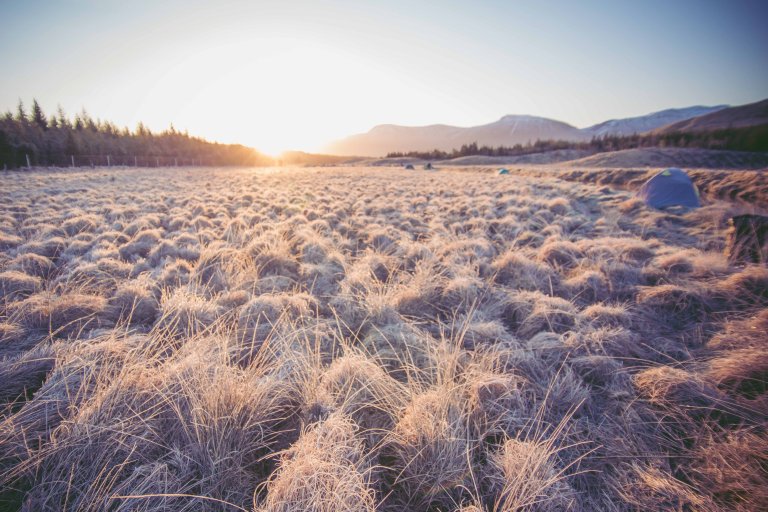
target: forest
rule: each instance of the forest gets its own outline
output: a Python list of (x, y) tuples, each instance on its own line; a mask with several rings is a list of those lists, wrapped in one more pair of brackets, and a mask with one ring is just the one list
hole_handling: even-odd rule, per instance
[(23, 102), (19, 101), (15, 114), (9, 111), (0, 117), (0, 166), (7, 169), (29, 166), (54, 166), (58, 167), (81, 166), (137, 166), (150, 167), (192, 165), (207, 166), (247, 166), (272, 165), (273, 159), (246, 146), (211, 142), (176, 130), (172, 125), (165, 131), (154, 133), (141, 122), (132, 132), (128, 127), (120, 128), (111, 122), (95, 119), (84, 109), (70, 118), (60, 106), (54, 114), (46, 115), (37, 100), (33, 100), (29, 112)]

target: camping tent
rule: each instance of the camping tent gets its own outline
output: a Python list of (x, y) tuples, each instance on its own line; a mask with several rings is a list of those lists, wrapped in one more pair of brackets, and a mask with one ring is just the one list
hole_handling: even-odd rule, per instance
[(423, 166), (424, 170), (433, 170), (433, 167), (431, 163), (428, 163)]
[(684, 171), (678, 168), (669, 168), (660, 172), (645, 182), (638, 192), (638, 196), (647, 204), (655, 208), (662, 208), (673, 206), (700, 207), (698, 190)]
[(499, 175), (506, 175), (510, 174), (509, 170), (505, 168), (500, 168), (498, 172)]
[(407, 164), (403, 167), (407, 170), (414, 170), (414, 168), (412, 164)]

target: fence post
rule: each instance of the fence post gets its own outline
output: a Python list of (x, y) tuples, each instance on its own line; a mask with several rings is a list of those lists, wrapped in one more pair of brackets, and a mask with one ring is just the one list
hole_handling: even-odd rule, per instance
[(137, 156), (134, 156), (134, 166), (137, 167), (138, 167), (137, 160)]
[(178, 163), (177, 158), (174, 158), (174, 166), (177, 167), (178, 167)]
[(156, 167), (159, 167), (159, 157), (156, 157)]
[(71, 167), (74, 168), (75, 166), (74, 155), (71, 155)]
[(110, 167), (111, 167), (111, 162), (110, 155), (107, 155), (107, 166)]
[(30, 169), (31, 169), (31, 165), (29, 155), (27, 154), (25, 154), (27, 164), (27, 168)]

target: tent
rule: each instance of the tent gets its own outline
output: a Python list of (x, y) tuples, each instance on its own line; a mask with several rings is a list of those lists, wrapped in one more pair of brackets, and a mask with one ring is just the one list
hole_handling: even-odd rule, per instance
[(698, 190), (684, 171), (678, 168), (669, 168), (660, 172), (645, 182), (641, 187), (637, 195), (648, 205), (659, 209), (672, 206), (699, 207), (700, 203)]
[(428, 163), (423, 166), (424, 170), (433, 170), (433, 167), (431, 163)]
[(505, 168), (500, 168), (498, 172), (499, 175), (506, 175), (510, 174), (510, 172), (509, 170)]
[(407, 164), (403, 167), (407, 170), (414, 170), (414, 168), (412, 164)]

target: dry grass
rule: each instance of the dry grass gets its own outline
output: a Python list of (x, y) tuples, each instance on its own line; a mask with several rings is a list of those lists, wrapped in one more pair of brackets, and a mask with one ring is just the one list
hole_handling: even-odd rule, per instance
[[(160, 180), (154, 170), (50, 170), (7, 174), (0, 195), (0, 509), (33, 511), (88, 510), (430, 511), (639, 510), (760, 510), (768, 508), (768, 400), (765, 334), (768, 327), (768, 270), (762, 265), (731, 266), (722, 253), (731, 204), (715, 201), (694, 212), (652, 211), (624, 192), (561, 180), (542, 172), (512, 177), (461, 169), (431, 173), (359, 168), (328, 169), (167, 170)], [(570, 170), (561, 177), (623, 186), (647, 171), (588, 176)], [(739, 176), (728, 175), (719, 184), (704, 176), (711, 196), (722, 196)]]

